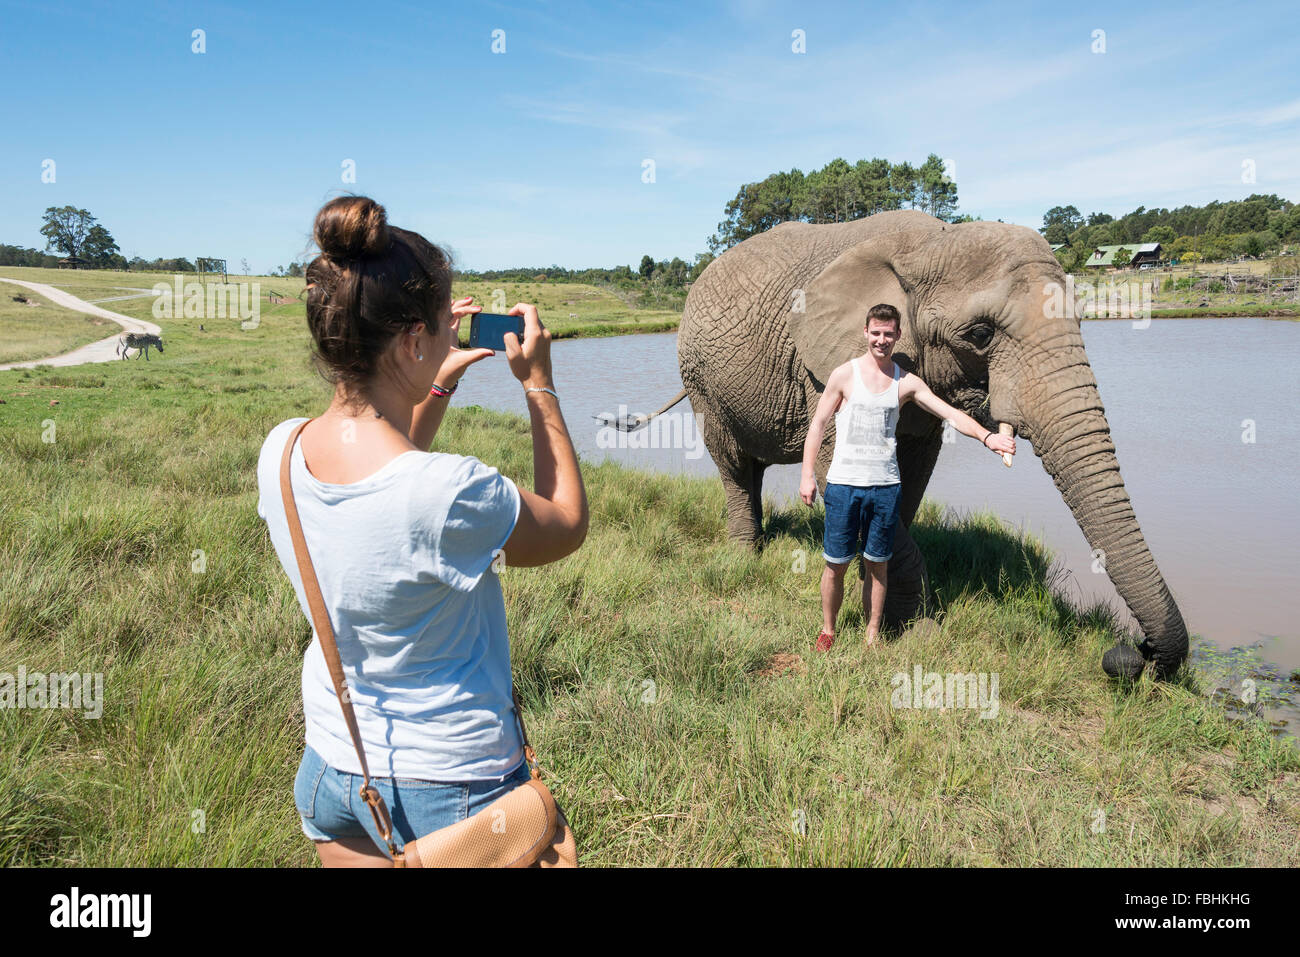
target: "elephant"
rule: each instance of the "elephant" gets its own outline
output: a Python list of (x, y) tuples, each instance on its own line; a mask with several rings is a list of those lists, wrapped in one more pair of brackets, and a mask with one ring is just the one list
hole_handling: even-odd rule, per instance
[[(900, 309), (903, 326), (892, 357), (905, 371), (917, 373), (939, 397), (995, 431), (1004, 423), (1031, 443), (1092, 548), (1104, 550), (1106, 571), (1146, 637), (1137, 646), (1120, 641), (1101, 662), (1107, 674), (1136, 678), (1150, 661), (1157, 678), (1170, 678), (1188, 655), (1188, 635), (1184, 620), (1145, 542), (1124, 485), (1108, 423), (1072, 305), (1053, 311), (1049, 303), (1066, 288), (1065, 275), (1044, 237), (1032, 229), (998, 222), (949, 223), (916, 210), (899, 210), (836, 224), (782, 223), (733, 246), (708, 265), (689, 290), (678, 332), (678, 357), (683, 389), (660, 410), (621, 427), (640, 427), (688, 395), (724, 486), (729, 537), (759, 549), (763, 544), (761, 484), (767, 465), (800, 462), (812, 415), (832, 369), (865, 351), (864, 316), (872, 305), (887, 302)], [(883, 620), (894, 628), (929, 613), (933, 603), (924, 561), (909, 531), (941, 448), (943, 423), (911, 402), (902, 408), (895, 434), (902, 489)], [(817, 487), (822, 493), (834, 443), (832, 421), (816, 461)]]

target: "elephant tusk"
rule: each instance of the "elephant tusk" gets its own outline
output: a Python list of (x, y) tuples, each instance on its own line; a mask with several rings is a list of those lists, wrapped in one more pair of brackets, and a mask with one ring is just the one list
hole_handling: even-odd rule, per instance
[[(1014, 436), (1014, 428), (1010, 423), (999, 423), (998, 430), (1001, 435)], [(1009, 468), (1012, 466), (1012, 457), (1011, 453), (1003, 453), (1002, 458), (1005, 466)]]

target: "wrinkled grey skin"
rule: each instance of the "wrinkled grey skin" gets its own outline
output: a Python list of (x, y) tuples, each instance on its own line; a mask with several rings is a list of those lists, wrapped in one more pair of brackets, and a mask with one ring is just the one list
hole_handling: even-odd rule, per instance
[[(1188, 654), (1186, 626), (1142, 535), (1124, 486), (1103, 408), (1075, 317), (1049, 318), (1044, 291), (1066, 279), (1043, 237), (1029, 228), (986, 222), (948, 224), (917, 211), (896, 211), (838, 225), (781, 224), (732, 248), (708, 266), (689, 293), (678, 337), (681, 378), (725, 487), (730, 537), (762, 547), (761, 484), (766, 465), (799, 462), (812, 415), (831, 369), (866, 350), (862, 331), (866, 309), (879, 302), (893, 303), (902, 313), (902, 332), (893, 356), (903, 369), (917, 373), (941, 398), (993, 429), (1005, 422), (1031, 442), (1093, 549), (1104, 549), (1106, 571), (1147, 637), (1137, 651), (1121, 645), (1107, 653), (1106, 671), (1137, 675), (1148, 658), (1161, 678), (1172, 674)], [(925, 563), (908, 531), (941, 448), (942, 422), (910, 402), (903, 410), (897, 428), (897, 452), (902, 480), (901, 511), (889, 576), (885, 621), (895, 627), (931, 610)], [(817, 487), (823, 491), (835, 436), (832, 421), (816, 464)], [(982, 347), (975, 327), (983, 323), (993, 334)]]

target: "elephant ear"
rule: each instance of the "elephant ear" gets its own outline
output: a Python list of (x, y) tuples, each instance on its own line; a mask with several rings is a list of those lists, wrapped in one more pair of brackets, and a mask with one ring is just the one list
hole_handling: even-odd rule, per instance
[(888, 303), (897, 307), (901, 315), (901, 336), (896, 351), (901, 351), (912, 327), (909, 290), (895, 269), (893, 244), (882, 237), (865, 240), (852, 246), (827, 265), (805, 291), (802, 304), (797, 299), (788, 325), (799, 356), (821, 390), (836, 367), (865, 352), (866, 344), (863, 334), (867, 311), (876, 304)]

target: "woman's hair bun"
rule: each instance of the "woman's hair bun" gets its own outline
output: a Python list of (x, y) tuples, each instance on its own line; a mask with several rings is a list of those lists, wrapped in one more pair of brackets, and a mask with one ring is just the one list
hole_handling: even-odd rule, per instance
[(314, 239), (323, 254), (333, 260), (362, 259), (384, 255), (389, 249), (391, 238), (384, 207), (368, 197), (346, 196), (337, 198), (325, 204), (319, 211), (314, 224)]
[(353, 394), (364, 390), (381, 374), (390, 371), (384, 359), (394, 340), (421, 323), (430, 326), (446, 314), (451, 299), (452, 269), (448, 254), (417, 233), (388, 224), (384, 207), (366, 196), (343, 196), (326, 203), (316, 215), (312, 235), (321, 251), (306, 267), (307, 285), (306, 318), (313, 341), (313, 361), (323, 378)]

